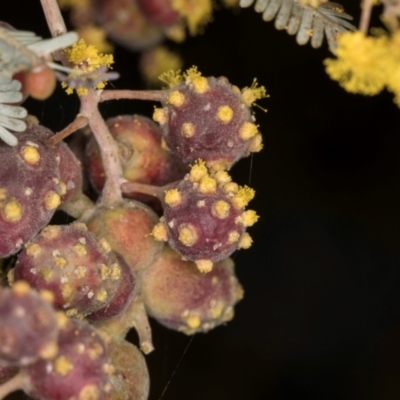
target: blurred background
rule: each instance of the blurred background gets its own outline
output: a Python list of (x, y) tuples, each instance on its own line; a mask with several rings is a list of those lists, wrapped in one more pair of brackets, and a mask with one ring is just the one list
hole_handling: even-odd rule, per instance
[[(260, 216), (260, 221), (249, 230), (254, 239), (253, 248), (234, 254), (237, 274), (245, 290), (245, 297), (237, 306), (234, 321), (207, 334), (198, 334), (191, 338), (152, 323), (156, 350), (147, 357), (151, 380), (150, 400), (278, 400), (301, 399), (319, 400), (340, 399), (400, 399), (400, 164), (398, 155), (400, 150), (400, 112), (387, 92), (372, 98), (346, 93), (324, 73), (323, 60), (331, 56), (326, 45), (316, 51), (308, 45), (301, 47), (286, 32), (278, 31), (251, 9), (235, 11), (219, 10), (203, 35), (189, 39), (181, 45), (170, 44), (171, 48), (180, 52), (187, 68), (196, 65), (205, 76), (224, 76), (239, 87), (249, 86), (255, 76), (271, 96), (258, 102), (268, 112), (255, 108), (256, 118), (264, 137), (264, 151), (236, 164), (232, 173), (238, 182), (255, 188), (256, 196), (250, 205)], [(76, 98), (59, 90), (46, 102), (28, 101), (27, 108), (45, 125), (59, 131), (76, 115), (79, 106)], [(0, 18), (19, 29), (32, 30), (46, 38), (49, 34), (38, 0), (1, 0)], [(115, 88), (134, 89), (145, 88), (137, 69), (138, 55), (116, 46), (114, 68), (122, 77), (113, 83)], [(137, 113), (151, 115), (154, 104), (134, 101), (120, 101), (103, 104), (101, 110), (105, 117)], [(359, 1), (342, 4), (358, 25)], [(136, 343), (136, 335), (132, 332), (129, 337)], [(376, 17), (373, 25), (380, 25)]]

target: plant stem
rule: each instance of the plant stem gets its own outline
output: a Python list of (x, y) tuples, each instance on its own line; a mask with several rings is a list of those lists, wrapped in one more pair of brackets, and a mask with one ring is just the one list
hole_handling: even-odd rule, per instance
[(77, 115), (77, 116), (74, 121), (73, 121), (66, 127), (61, 131), (57, 133), (47, 140), (47, 144), (52, 145), (54, 145), (67, 137), (71, 134), (78, 130), (83, 128), (88, 125), (88, 118), (82, 115)]
[(360, 16), (359, 30), (365, 35), (369, 34), (368, 33), (369, 24), (373, 5), (373, 1), (371, 0), (363, 0), (362, 3), (362, 7), (361, 5), (362, 10), (361, 17)]
[(100, 98), (100, 102), (112, 100), (127, 99), (146, 100), (157, 101), (161, 102), (165, 100), (167, 91), (161, 90), (148, 90), (144, 91), (138, 90), (104, 90), (101, 94)]
[(26, 376), (24, 373), (20, 372), (19, 373), (9, 380), (4, 383), (0, 385), (0, 400), (4, 399), (7, 395), (13, 392), (18, 390), (23, 389), (26, 383)]
[(111, 134), (103, 118), (98, 110), (98, 104), (100, 97), (99, 92), (89, 88), (88, 94), (84, 96), (80, 96), (81, 105), (80, 114), (88, 119), (90, 127), (95, 137), (100, 149), (103, 166), (106, 177), (106, 181), (102, 192), (101, 201), (103, 205), (111, 207), (123, 200), (120, 187), (123, 180), (123, 176), (122, 169), (119, 157), (118, 147)]
[(46, 20), (52, 36), (54, 37), (66, 32), (67, 31), (64, 20), (62, 16), (58, 5), (56, 0), (41, 0), (41, 4), (45, 15)]
[(163, 187), (158, 187), (146, 184), (139, 183), (135, 182), (125, 182), (121, 184), (121, 188), (123, 193), (140, 193), (145, 194), (156, 197), (160, 200), (162, 201), (164, 197), (164, 192), (165, 188)]

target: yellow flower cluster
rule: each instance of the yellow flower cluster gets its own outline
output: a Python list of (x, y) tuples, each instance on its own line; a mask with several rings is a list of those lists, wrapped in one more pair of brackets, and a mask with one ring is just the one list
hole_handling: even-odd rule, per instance
[[(71, 47), (65, 50), (64, 53), (69, 61), (72, 64), (72, 68), (78, 73), (70, 75), (73, 78), (79, 78), (82, 73), (89, 74), (104, 66), (109, 68), (114, 61), (112, 55), (108, 54), (99, 54), (97, 48), (92, 45), (87, 45), (83, 39), (81, 39)], [(79, 86), (75, 89), (78, 95), (84, 95), (88, 93), (87, 87), (83, 86)], [(106, 81), (98, 81), (95, 85), (94, 89), (102, 89), (106, 86)], [(62, 84), (68, 94), (73, 94), (73, 88), (69, 87), (67, 83), (63, 82)], [(89, 79), (95, 80), (97, 78), (94, 73)]]
[(396, 103), (400, 108), (400, 73), (399, 69), (400, 61), (400, 32), (395, 32), (392, 36), (382, 35), (371, 37), (367, 37), (360, 31), (343, 33), (338, 39), (337, 59), (328, 59), (324, 61), (328, 75), (334, 80), (338, 81), (341, 86), (349, 92), (367, 95), (374, 95), (386, 88), (394, 93)]
[(212, 0), (171, 0), (171, 4), (173, 9), (184, 19), (187, 25), (189, 31), (191, 35), (196, 35), (199, 31), (204, 26), (211, 20), (213, 7)]
[(163, 46), (156, 46), (142, 54), (139, 65), (140, 72), (148, 83), (153, 86), (159, 86), (159, 76), (166, 71), (174, 71), (179, 70), (182, 66), (183, 62), (179, 55), (169, 50)]

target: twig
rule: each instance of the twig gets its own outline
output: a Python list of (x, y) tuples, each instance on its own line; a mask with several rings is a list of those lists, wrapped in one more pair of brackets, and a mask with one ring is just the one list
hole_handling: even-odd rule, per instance
[(4, 399), (7, 395), (13, 392), (18, 390), (23, 389), (26, 384), (26, 376), (24, 373), (20, 372), (19, 373), (9, 380), (4, 383), (0, 385), (0, 400)]
[(138, 90), (106, 90), (101, 93), (100, 99), (100, 103), (101, 102), (112, 100), (127, 99), (148, 100), (153, 101), (159, 101), (161, 102), (165, 100), (166, 96), (166, 91), (162, 90), (148, 90), (144, 91)]
[(47, 144), (51, 145), (51, 146), (61, 141), (76, 131), (83, 128), (88, 125), (88, 118), (82, 115), (78, 115), (70, 124), (61, 131), (57, 133), (47, 140)]
[(46, 20), (52, 36), (54, 37), (66, 32), (67, 31), (65, 23), (56, 0), (41, 0), (41, 4), (45, 15)]
[(367, 35), (368, 31), (371, 14), (373, 5), (373, 1), (371, 0), (363, 0), (361, 8), (362, 8), (361, 17), (360, 16), (359, 30), (365, 35)]
[(126, 194), (133, 193), (140, 193), (145, 194), (156, 197), (162, 201), (163, 200), (165, 188), (163, 187), (158, 187), (146, 184), (139, 183), (135, 182), (125, 182), (121, 184), (121, 186), (122, 192)]
[(120, 186), (123, 179), (123, 174), (117, 145), (112, 136), (103, 118), (98, 110), (98, 104), (100, 97), (99, 92), (89, 88), (88, 94), (80, 97), (81, 105), (80, 114), (88, 119), (90, 127), (100, 148), (103, 167), (106, 177), (106, 181), (102, 192), (101, 203), (107, 206), (113, 206), (122, 200), (122, 196)]

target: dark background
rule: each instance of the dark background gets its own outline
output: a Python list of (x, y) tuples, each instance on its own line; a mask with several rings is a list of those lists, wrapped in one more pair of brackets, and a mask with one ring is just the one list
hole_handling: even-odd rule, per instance
[[(251, 8), (233, 13), (226, 11), (217, 12), (204, 34), (172, 48), (179, 49), (185, 60), (185, 68), (196, 64), (204, 75), (225, 75), (233, 83), (241, 87), (250, 85), (254, 77), (267, 88), (270, 98), (258, 102), (268, 113), (256, 109), (257, 120), (264, 135), (265, 148), (262, 152), (237, 164), (232, 171), (238, 183), (252, 185), (257, 193), (250, 206), (260, 214), (260, 221), (249, 231), (254, 239), (253, 248), (234, 254), (238, 276), (245, 289), (245, 298), (237, 305), (234, 321), (205, 335), (195, 335), (192, 339), (153, 323), (156, 351), (147, 357), (151, 378), (150, 400), (158, 400), (169, 382), (163, 400), (217, 400), (362, 399), (400, 399), (400, 236), (399, 231), (400, 215), (399, 110), (392, 101), (392, 95), (386, 92), (372, 98), (348, 94), (325, 74), (322, 62), (329, 54), (326, 44), (319, 50), (297, 45), (293, 37), (275, 30), (272, 23), (265, 23)], [(32, 30), (45, 37), (49, 36), (38, 0), (1, 0), (0, 18), (20, 29)], [(29, 101), (26, 106), (44, 124), (59, 131), (74, 117), (78, 109), (78, 100), (58, 90), (52, 98), (42, 103)], [(116, 88), (145, 88), (137, 71), (138, 56), (117, 46), (115, 70), (123, 77), (114, 83)], [(124, 113), (152, 113), (153, 104), (125, 101), (101, 106), (106, 117)], [(346, 11), (358, 18), (360, 1), (344, 4)], [(129, 337), (137, 341), (134, 332)]]

